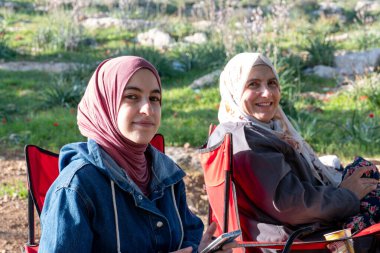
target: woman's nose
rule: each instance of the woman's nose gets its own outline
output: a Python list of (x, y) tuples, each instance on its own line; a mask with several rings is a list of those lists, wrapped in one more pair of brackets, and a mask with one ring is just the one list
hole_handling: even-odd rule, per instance
[(267, 97), (271, 95), (271, 92), (268, 86), (264, 85), (263, 85), (261, 89), (261, 95), (265, 97)]
[(144, 100), (142, 103), (140, 110), (140, 113), (145, 113), (143, 114), (149, 115), (153, 113), (153, 108), (150, 102), (150, 100)]

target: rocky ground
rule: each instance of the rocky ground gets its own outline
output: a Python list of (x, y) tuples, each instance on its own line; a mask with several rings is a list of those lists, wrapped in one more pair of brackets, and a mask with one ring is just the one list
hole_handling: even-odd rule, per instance
[[(0, 198), (0, 253), (21, 252), (23, 246), (27, 240), (28, 233), (27, 226), (27, 199), (22, 199), (15, 195), (6, 194)], [(187, 187), (188, 201), (189, 206), (192, 211), (201, 217), (204, 222), (206, 222), (207, 212), (207, 198), (203, 188), (203, 176), (200, 170), (199, 164), (197, 160), (197, 153), (195, 149), (187, 148), (169, 148), (165, 152), (178, 162), (186, 170), (187, 174), (185, 181)], [(18, 154), (0, 154), (0, 183), (2, 186), (7, 185), (11, 186), (16, 185), (20, 182), (26, 183), (26, 165), (23, 157)], [(36, 216), (37, 225), (36, 238), (40, 233), (38, 219)]]

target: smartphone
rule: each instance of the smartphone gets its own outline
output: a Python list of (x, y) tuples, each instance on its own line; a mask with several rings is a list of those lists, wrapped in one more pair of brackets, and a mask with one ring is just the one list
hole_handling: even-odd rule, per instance
[(226, 244), (233, 241), (235, 239), (240, 235), (241, 235), (241, 230), (235, 230), (237, 231), (227, 232), (229, 233), (224, 233), (219, 236), (209, 244), (206, 248), (201, 251), (201, 253), (209, 253), (214, 252), (219, 250)]

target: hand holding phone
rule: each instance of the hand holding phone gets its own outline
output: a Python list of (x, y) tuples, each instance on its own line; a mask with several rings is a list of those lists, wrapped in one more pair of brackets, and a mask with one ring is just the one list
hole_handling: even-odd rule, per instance
[(241, 230), (235, 230), (237, 231), (227, 232), (229, 233), (224, 233), (219, 236), (209, 244), (206, 248), (201, 251), (201, 253), (209, 253), (214, 252), (219, 250), (226, 244), (231, 242), (235, 239), (240, 235), (241, 235)]

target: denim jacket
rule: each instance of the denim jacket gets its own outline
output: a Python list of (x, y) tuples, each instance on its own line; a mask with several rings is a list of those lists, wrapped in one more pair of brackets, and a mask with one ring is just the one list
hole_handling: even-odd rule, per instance
[(185, 174), (171, 159), (151, 146), (147, 148), (152, 158), (152, 176), (150, 184), (150, 194), (146, 197), (137, 186), (105, 151), (93, 139), (86, 142), (68, 144), (61, 149), (59, 160), (60, 174), (48, 191), (41, 215), (42, 234), (40, 241), (39, 253), (48, 252), (77, 252), (81, 253), (90, 252), (169, 252), (190, 246), (196, 251), (202, 236), (203, 230), (202, 221), (191, 212), (186, 204), (185, 186), (182, 179)]

